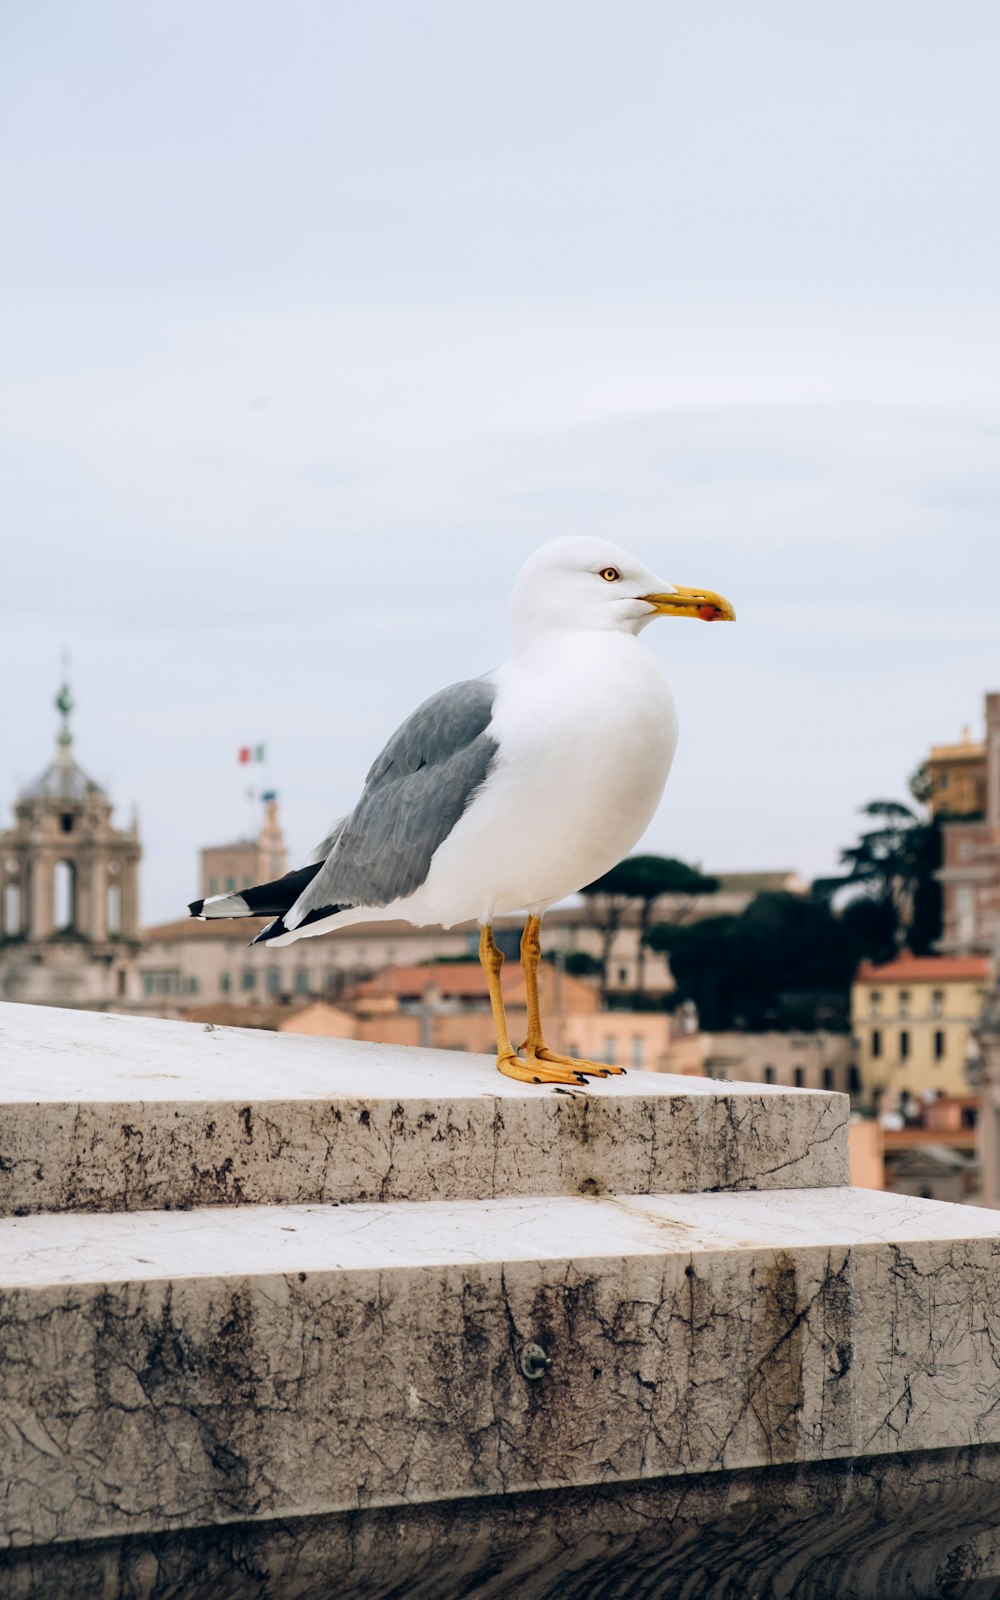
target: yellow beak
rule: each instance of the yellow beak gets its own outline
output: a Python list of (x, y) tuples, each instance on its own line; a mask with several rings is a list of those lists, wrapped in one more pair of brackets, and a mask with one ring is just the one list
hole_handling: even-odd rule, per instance
[(730, 602), (713, 591), (677, 586), (671, 593), (652, 593), (639, 597), (646, 603), (654, 607), (656, 613), (664, 615), (696, 617), (706, 621), (735, 620), (735, 611)]

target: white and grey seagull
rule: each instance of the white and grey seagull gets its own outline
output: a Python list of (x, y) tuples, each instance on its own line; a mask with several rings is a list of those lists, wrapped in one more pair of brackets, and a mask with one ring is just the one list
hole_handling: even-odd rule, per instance
[[(510, 1078), (539, 1083), (578, 1083), (622, 1068), (556, 1054), (544, 1042), (538, 1002), (539, 929), (544, 910), (606, 873), (634, 847), (654, 814), (669, 774), (678, 734), (674, 699), (666, 676), (638, 635), (658, 615), (732, 621), (734, 608), (717, 593), (665, 583), (629, 552), (598, 538), (569, 537), (547, 542), (528, 559), (515, 581), (509, 605), (512, 653), (500, 667), (432, 694), (395, 732), (370, 769), (359, 801), (300, 867), (274, 882), (191, 903), (196, 918), (272, 916), (253, 942), (284, 944), (357, 923), (399, 918), (420, 926), (478, 920), (480, 959), (487, 976), (497, 1038), (497, 1067)], [(503, 958), (491, 931), (496, 914), (526, 913), (521, 949), (528, 1006), (528, 1036), (520, 1055), (509, 1037), (500, 983)]]

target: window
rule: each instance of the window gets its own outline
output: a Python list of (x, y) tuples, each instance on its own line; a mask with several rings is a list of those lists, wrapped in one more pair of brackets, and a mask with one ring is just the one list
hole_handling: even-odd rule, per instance
[(122, 886), (117, 883), (113, 883), (108, 886), (107, 893), (107, 930), (110, 935), (121, 933), (122, 921)]
[(628, 976), (627, 968), (619, 967), (618, 970), (618, 982), (623, 984), (627, 982)]
[(607, 1036), (604, 1042), (603, 1059), (609, 1065), (617, 1065), (617, 1041), (615, 1037), (611, 1036)]
[(225, 889), (226, 893), (235, 891), (235, 879), (232, 875), (225, 878)]
[(56, 932), (68, 932), (74, 928), (76, 916), (76, 873), (74, 864), (66, 859), (56, 863), (54, 875), (54, 926)]
[(153, 971), (142, 974), (142, 988), (144, 996), (161, 995), (169, 995), (183, 992), (184, 984), (176, 968), (167, 970)]
[(873, 1014), (877, 1014), (879, 1011), (882, 997), (880, 991), (874, 990), (870, 992), (870, 1009)]
[(882, 1056), (882, 1039), (881, 1030), (875, 1028), (871, 1033), (871, 1039), (870, 1041), (872, 1057), (876, 1059)]
[(253, 970), (247, 969), (243, 971), (241, 978), (241, 986), (243, 990), (252, 991), (256, 986), (256, 974)]
[(943, 1013), (945, 997), (945, 992), (942, 990), (933, 990), (931, 998), (931, 1015), (936, 1017)]
[(900, 990), (898, 997), (898, 1007), (900, 1016), (908, 1016), (911, 998), (911, 994), (909, 990)]
[(822, 1069), (822, 1081), (824, 1090), (833, 1091), (835, 1087), (834, 1080), (834, 1071), (832, 1067), (827, 1066)]
[(640, 1036), (633, 1036), (632, 1040), (631, 1061), (633, 1068), (639, 1069), (643, 1067), (644, 1047), (644, 1039)]
[(971, 936), (975, 920), (975, 899), (973, 890), (970, 886), (964, 885), (958, 887), (956, 894), (956, 906), (959, 936), (967, 938)]
[(775, 1071), (774, 1067), (770, 1065), (766, 1065), (763, 1070), (763, 1080), (765, 1084), (773, 1085), (775, 1081)]
[(218, 879), (214, 876), (210, 876), (208, 880), (208, 887), (207, 891), (209, 896), (214, 896), (218, 891)]
[(117, 996), (124, 997), (127, 991), (127, 970), (121, 967), (117, 972)]
[(848, 1071), (848, 1090), (851, 1095), (858, 1095), (861, 1090), (861, 1080), (859, 1070), (856, 1064), (850, 1064)]
[(802, 1088), (805, 1086), (805, 1073), (804, 1068), (800, 1066), (796, 1066), (793, 1070), (793, 1082), (795, 1087)]
[(309, 993), (309, 974), (307, 969), (299, 969), (295, 971), (294, 986), (297, 993)]
[(231, 989), (231, 977), (229, 973), (224, 971), (219, 975), (219, 988), (221, 993), (229, 993)]
[(187, 980), (187, 989), (189, 993), (197, 993), (199, 988), (199, 979), (195, 976), (190, 976)]
[(73, 814), (62, 814), (60, 818), (61, 828), (63, 833), (68, 834), (73, 831), (74, 819)]
[(7, 883), (4, 890), (3, 915), (3, 932), (9, 937), (15, 936), (21, 932), (21, 900), (19, 884), (13, 883)]
[(268, 969), (266, 977), (267, 990), (270, 995), (275, 996), (281, 993), (281, 974), (279, 969), (273, 967)]
[(944, 1058), (946, 1051), (946, 1035), (944, 1031), (939, 1029), (934, 1031), (933, 1040), (933, 1057), (936, 1062), (940, 1061)]
[(242, 888), (244, 889), (252, 887), (252, 879), (248, 876), (244, 875), (242, 881)]
[(899, 1037), (899, 1057), (900, 1061), (904, 1061), (908, 1059), (910, 1054), (910, 1035), (908, 1030), (900, 1030)]

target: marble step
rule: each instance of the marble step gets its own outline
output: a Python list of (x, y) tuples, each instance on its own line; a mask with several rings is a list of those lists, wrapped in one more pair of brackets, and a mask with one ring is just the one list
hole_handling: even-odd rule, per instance
[(856, 1189), (771, 1192), (202, 1209), (184, 1213), (35, 1216), (0, 1220), (0, 1290), (4, 1335), (0, 1376), (1, 1541), (18, 1546), (447, 1500), (1000, 1442), (1000, 1215)]
[(498, 1074), (491, 1057), (8, 1004), (0, 1006), (0, 1216), (50, 1211), (119, 1211), (216, 1205), (482, 1198), (512, 1196), (771, 1189), (836, 1185), (848, 1182), (848, 1099), (842, 1095), (641, 1072), (595, 1081), (581, 1091), (517, 1083)]

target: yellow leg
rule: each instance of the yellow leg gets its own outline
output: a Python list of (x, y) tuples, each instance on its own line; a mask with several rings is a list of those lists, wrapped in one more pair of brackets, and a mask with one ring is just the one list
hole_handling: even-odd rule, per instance
[(511, 1043), (505, 1013), (500, 976), (504, 958), (493, 938), (491, 925), (484, 924), (481, 929), (479, 954), (481, 963), (487, 975), (493, 1017), (497, 1040), (497, 1066), (501, 1073), (521, 1081), (582, 1084), (586, 1081), (576, 1069), (569, 1072), (563, 1064), (547, 1064), (540, 1060), (521, 1060)]
[(537, 975), (541, 957), (540, 936), (541, 917), (533, 915), (527, 919), (521, 942), (521, 962), (525, 977), (528, 1018), (528, 1036), (524, 1046), (528, 1062), (571, 1069), (581, 1076), (585, 1074), (606, 1076), (624, 1073), (624, 1068), (566, 1056), (550, 1051), (544, 1042), (540, 1014)]

